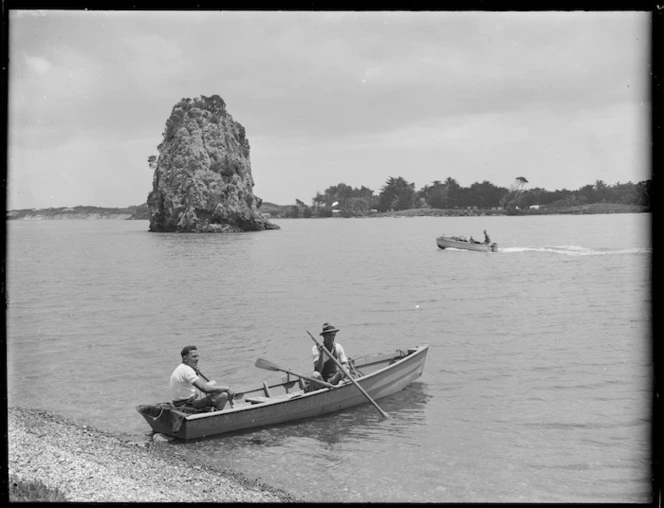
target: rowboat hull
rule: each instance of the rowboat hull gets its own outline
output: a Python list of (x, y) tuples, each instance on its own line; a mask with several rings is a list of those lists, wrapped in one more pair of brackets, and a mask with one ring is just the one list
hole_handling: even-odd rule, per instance
[[(246, 392), (242, 401), (236, 401), (233, 407), (227, 406), (224, 410), (193, 414), (185, 414), (166, 404), (137, 406), (138, 410), (155, 432), (166, 434), (182, 440), (188, 440), (282, 423), (322, 415), (369, 402), (355, 385), (348, 381), (333, 388), (324, 388), (307, 393), (300, 388), (295, 390), (291, 389), (295, 381), (291, 381)], [(422, 374), (428, 349), (427, 344), (407, 350), (373, 355), (354, 360), (355, 368), (364, 375), (355, 379), (362, 388), (375, 400), (392, 394), (405, 388)], [(250, 396), (255, 393), (261, 396)]]
[(495, 242), (490, 244), (484, 243), (474, 243), (458, 239), (454, 237), (445, 237), (441, 236), (436, 239), (436, 243), (440, 249), (452, 248), (485, 252), (498, 252), (498, 246)]

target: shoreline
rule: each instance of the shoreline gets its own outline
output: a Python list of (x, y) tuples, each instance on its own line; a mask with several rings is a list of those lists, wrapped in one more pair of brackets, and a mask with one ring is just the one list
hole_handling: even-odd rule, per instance
[(166, 442), (142, 440), (130, 440), (74, 422), (46, 411), (12, 407), (7, 412), (8, 477), (21, 481), (39, 481), (51, 489), (57, 489), (71, 502), (302, 502), (285, 492), (247, 479), (240, 474), (204, 463), (194, 455), (187, 455), (183, 447)]
[[(426, 208), (415, 208), (398, 211), (382, 212), (356, 216), (352, 218), (417, 217), (518, 216), (559, 215), (585, 215), (635, 213), (650, 213), (650, 207), (641, 205), (626, 205), (614, 203), (594, 203), (585, 205), (543, 206), (536, 209), (526, 209), (516, 212), (509, 212), (505, 209), (471, 208), (444, 209)], [(30, 221), (51, 220), (144, 220), (149, 221), (149, 215), (129, 213), (119, 209), (105, 209), (101, 212), (77, 212), (72, 209), (65, 211), (61, 209), (37, 209), (33, 210), (10, 210), (6, 212), (6, 220), (26, 220)], [(304, 219), (304, 217), (296, 217), (284, 216), (283, 211), (286, 207), (274, 205), (274, 209), (270, 208), (269, 219)], [(308, 217), (312, 219), (350, 218), (348, 217)]]

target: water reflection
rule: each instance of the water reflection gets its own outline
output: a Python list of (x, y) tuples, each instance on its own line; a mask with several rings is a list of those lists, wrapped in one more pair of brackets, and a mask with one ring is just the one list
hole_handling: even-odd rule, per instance
[(322, 484), (332, 475), (353, 490), (357, 489), (356, 500), (361, 500), (361, 488), (356, 485), (359, 472), (369, 467), (379, 475), (393, 467), (394, 445), (398, 443), (400, 454), (413, 455), (422, 451), (421, 431), (427, 424), (428, 404), (433, 397), (427, 383), (415, 382), (402, 391), (376, 401), (391, 416), (384, 420), (370, 403), (335, 413), (270, 427), (188, 442), (180, 448), (184, 453), (198, 455), (207, 463), (226, 469), (231, 469), (253, 480), (269, 482), (269, 484), (302, 495), (308, 499), (316, 499), (324, 493), (328, 487)]

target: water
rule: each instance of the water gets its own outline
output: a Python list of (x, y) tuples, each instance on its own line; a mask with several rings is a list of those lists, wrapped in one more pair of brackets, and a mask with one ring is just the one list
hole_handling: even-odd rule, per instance
[[(426, 343), (431, 346), (423, 376), (405, 390), (378, 402), (391, 418), (384, 421), (370, 404), (312, 420), (174, 446), (310, 501), (371, 502), (648, 502), (651, 498), (651, 409), (652, 381), (650, 289), (651, 246), (649, 213), (616, 215), (277, 220), (282, 230), (228, 235), (148, 234), (146, 221), (8, 221), (8, 273), (7, 349), (9, 406), (46, 409), (82, 423), (139, 440), (151, 431), (134, 406), (168, 399), (168, 378), (184, 345), (196, 344), (201, 354), (200, 368), (206, 375), (239, 389), (280, 380), (281, 374), (254, 368), (258, 356), (300, 373), (311, 371), (309, 331), (317, 334), (325, 321), (342, 329), (337, 338), (351, 357)], [(434, 237), (444, 233), (480, 237), (484, 228), (499, 245), (499, 253), (483, 253), (437, 249)]]

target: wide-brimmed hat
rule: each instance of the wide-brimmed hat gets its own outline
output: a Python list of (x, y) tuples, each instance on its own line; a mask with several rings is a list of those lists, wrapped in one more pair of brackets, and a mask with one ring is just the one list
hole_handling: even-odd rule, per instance
[(327, 333), (337, 332), (341, 330), (338, 329), (329, 323), (324, 323), (323, 325), (322, 332), (318, 335), (323, 335)]

